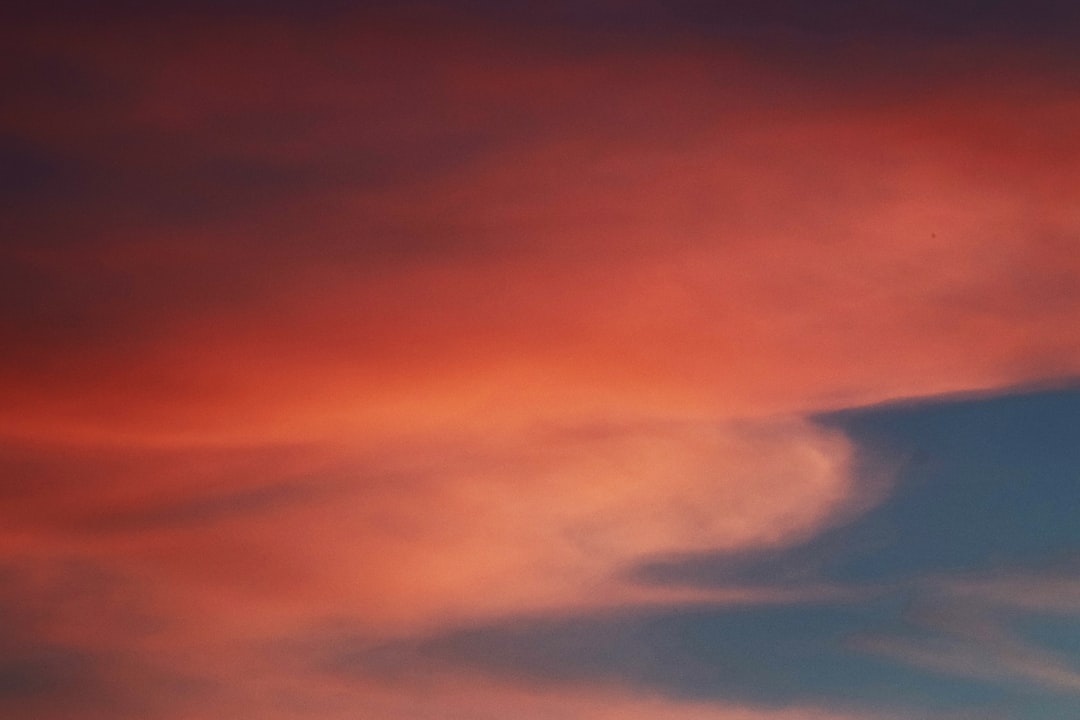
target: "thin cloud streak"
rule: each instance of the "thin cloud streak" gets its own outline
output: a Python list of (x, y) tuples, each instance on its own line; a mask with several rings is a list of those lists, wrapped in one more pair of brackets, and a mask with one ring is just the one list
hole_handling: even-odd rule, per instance
[(1080, 613), (1080, 578), (1077, 573), (1063, 570), (1059, 572), (1003, 572), (997, 575), (982, 577), (963, 577), (940, 580), (930, 586), (940, 595), (962, 602), (969, 602), (1000, 609), (1066, 615)]
[(875, 636), (858, 638), (853, 644), (856, 649), (947, 674), (999, 681), (1032, 683), (1052, 690), (1080, 694), (1080, 670), (1068, 658), (1027, 642), (1009, 632), (1004, 621), (981, 613), (977, 606), (956, 606), (952, 608), (936, 608), (935, 620), (927, 626), (936, 633), (929, 638)]

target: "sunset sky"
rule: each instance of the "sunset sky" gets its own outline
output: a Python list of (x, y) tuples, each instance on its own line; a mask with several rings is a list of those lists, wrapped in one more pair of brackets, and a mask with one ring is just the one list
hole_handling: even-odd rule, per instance
[(57, 1), (10, 0), (0, 17), (0, 717), (39, 720), (1060, 720), (1080, 708), (1080, 3), (1048, 0), (807, 0)]

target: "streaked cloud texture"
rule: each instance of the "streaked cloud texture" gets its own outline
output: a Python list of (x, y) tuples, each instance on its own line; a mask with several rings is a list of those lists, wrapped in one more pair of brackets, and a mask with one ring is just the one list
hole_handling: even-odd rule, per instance
[(0, 13), (0, 469), (0, 714), (37, 718), (489, 720), (852, 720), (1064, 718), (1079, 694), (1080, 396), (1080, 98), (1076, 91), (1080, 13), (1065, 3), (639, 2), (465, 3), (113, 2), (14, 3)]

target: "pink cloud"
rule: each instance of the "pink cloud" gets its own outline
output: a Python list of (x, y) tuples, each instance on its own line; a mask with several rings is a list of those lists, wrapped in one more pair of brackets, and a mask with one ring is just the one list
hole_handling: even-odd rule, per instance
[[(721, 425), (691, 424), (565, 430), (408, 444), (367, 457), (340, 450), (157, 451), (133, 457), (120, 452), (75, 455), (70, 462), (53, 463), (51, 484), (12, 503), (2, 541), (12, 553), (23, 547), (111, 562), (156, 576), (154, 583), (206, 596), (208, 603), (242, 623), (260, 612), (296, 614), (297, 619), (348, 612), (375, 628), (424, 624), (432, 620), (620, 602), (724, 597), (723, 593), (652, 591), (626, 584), (619, 575), (645, 558), (684, 552), (772, 547), (797, 541), (874, 498), (875, 489), (851, 475), (852, 445), (841, 435), (796, 420)], [(764, 597), (750, 589), (730, 593), (732, 602)], [(64, 481), (78, 466), (78, 483)]]
[(971, 606), (944, 609), (940, 613), (945, 622), (936, 628), (941, 633), (931, 638), (917, 638), (878, 636), (861, 638), (854, 644), (858, 649), (945, 674), (971, 678), (1028, 683), (1058, 691), (1080, 693), (1080, 673), (1067, 657), (1026, 641), (1010, 632), (1003, 620), (990, 616)]
[[(49, 101), (29, 103), (1, 122), (4, 131), (31, 139), (83, 181), (80, 199), (17, 209), (2, 260), (25, 291), (0, 319), (0, 434), (9, 440), (11, 468), (32, 478), (3, 502), (0, 551), (10, 562), (42, 569), (71, 561), (103, 568), (147, 589), (146, 612), (166, 626), (156, 634), (123, 627), (110, 597), (35, 620), (40, 639), (159, 661), (163, 672), (238, 680), (237, 711), (182, 706), (183, 717), (291, 716), (274, 701), (280, 669), (262, 667), (247, 648), (336, 615), (351, 617), (372, 632), (391, 634), (469, 617), (706, 597), (723, 602), (766, 602), (776, 597), (749, 587), (687, 596), (629, 586), (619, 573), (641, 559), (671, 553), (775, 547), (800, 541), (876, 501), (882, 488), (853, 477), (850, 440), (798, 418), (816, 410), (920, 395), (1001, 387), (1080, 373), (1080, 258), (1075, 251), (1080, 111), (1071, 82), (1034, 51), (997, 59), (993, 83), (947, 61), (913, 79), (890, 76), (880, 87), (811, 78), (745, 47), (627, 45), (553, 52), (544, 34), (496, 35), (347, 22), (303, 31), (277, 24), (114, 28), (96, 37), (77, 28), (39, 30), (18, 40), (22, 50), (56, 53), (123, 95), (91, 104), (77, 121), (59, 121)], [(649, 720), (835, 720), (810, 709), (768, 711), (600, 694), (462, 687), (449, 680), (425, 699), (378, 686), (298, 697), (326, 717), (491, 717)], [(998, 645), (1002, 672), (1072, 689), (1075, 679), (1027, 652)], [(969, 645), (930, 657), (925, 647), (882, 645), (878, 651), (968, 674), (986, 673)], [(26, 597), (45, 597), (48, 581), (27, 583)]]
[[(1069, 162), (1079, 110), (1064, 81), (1025, 55), (990, 81), (948, 66), (922, 84), (897, 80), (853, 98), (843, 81), (816, 85), (744, 48), (613, 48), (574, 56), (552, 53), (538, 38), (485, 45), (434, 31), (378, 30), (345, 24), (317, 36), (271, 24), (220, 37), (181, 27), (169, 43), (100, 45), (85, 37), (70, 50), (103, 75), (122, 76), (137, 89), (130, 102), (101, 119), (111, 134), (146, 138), (118, 147), (54, 135), (67, 127), (15, 116), (9, 126), (108, 170), (107, 195), (69, 217), (59, 211), (57, 233), (89, 232), (88, 242), (21, 248), (18, 260), (62, 288), (86, 288), (84, 304), (57, 291), (41, 302), (68, 304), (102, 332), (72, 335), (14, 318), (2, 331), (15, 352), (0, 371), (8, 403), (0, 423), (6, 434), (103, 442), (238, 442), (384, 435), (515, 424), (762, 416), (944, 392), (981, 389), (1073, 374), (1079, 370), (1080, 270), (1069, 239), (1080, 221), (1073, 202), (1080, 179)], [(222, 195), (232, 199), (220, 216), (164, 221), (158, 207), (191, 197), (195, 212)], [(123, 62), (146, 50), (142, 70)]]

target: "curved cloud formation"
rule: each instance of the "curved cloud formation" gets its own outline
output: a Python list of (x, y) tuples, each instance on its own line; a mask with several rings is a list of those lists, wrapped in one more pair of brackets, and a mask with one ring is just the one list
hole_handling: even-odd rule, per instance
[[(815, 414), (859, 405), (1049, 381), (1080, 374), (1080, 185), (1075, 12), (1049, 2), (1038, 18), (1008, 2), (976, 12), (958, 3), (912, 3), (871, 11), (826, 1), (811, 13), (797, 3), (597, 2), (299, 4), (102, 2), (98, 13), (12, 5), (0, 34), (13, 59), (0, 78), (0, 514), (0, 618), (14, 630), (0, 649), (0, 709), (48, 717), (197, 717), (332, 717), (360, 711), (394, 720), (434, 717), (777, 719), (848, 717), (794, 697), (790, 710), (750, 693), (751, 706), (643, 698), (625, 683), (602, 690), (507, 686), (486, 675), (473, 696), (465, 669), (439, 667), (437, 700), (420, 701), (385, 678), (304, 671), (287, 680), (297, 655), (281, 647), (335, 620), (364, 637), (391, 643), (501, 618), (709, 602), (721, 607), (820, 602), (880, 591), (798, 566), (838, 529), (885, 501), (891, 478), (871, 474), (875, 449)], [(1068, 587), (1049, 586), (1031, 604), (1072, 608)], [(1013, 585), (953, 583), (954, 591), (1013, 596)], [(905, 639), (880, 651), (922, 659), (925, 645)], [(761, 557), (798, 565), (778, 583)], [(655, 581), (654, 569), (692, 575), (688, 582)], [(727, 582), (706, 582), (719, 565)]]
[(28, 542), (81, 556), (125, 557), (175, 576), (172, 581), (236, 596), (238, 614), (250, 616), (261, 603), (292, 605), (309, 614), (313, 602), (328, 614), (348, 608), (376, 628), (423, 623), (432, 619), (648, 599), (648, 592), (618, 578), (635, 563), (652, 557), (696, 551), (775, 547), (798, 541), (871, 497), (850, 475), (852, 447), (842, 435), (797, 420), (753, 423), (563, 430), (506, 439), (462, 439), (436, 446), (410, 445), (377, 457), (346, 458), (341, 451), (306, 449), (207, 451), (73, 452), (65, 459), (8, 454), (8, 468), (35, 467), (38, 487), (11, 494), (1, 541), (14, 550)]

